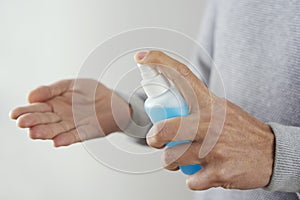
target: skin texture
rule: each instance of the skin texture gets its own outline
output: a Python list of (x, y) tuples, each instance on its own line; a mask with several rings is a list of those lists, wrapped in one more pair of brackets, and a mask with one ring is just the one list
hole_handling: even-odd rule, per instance
[[(63, 80), (48, 86), (42, 86), (35, 89), (29, 93), (28, 97), (29, 105), (13, 109), (10, 113), (10, 117), (17, 120), (17, 125), (22, 128), (29, 128), (29, 136), (33, 139), (53, 140), (55, 147), (65, 146), (85, 140), (101, 137), (120, 130), (126, 126), (130, 118), (130, 107), (124, 100), (102, 84), (94, 80), (86, 79), (71, 80)], [(113, 114), (112, 105), (117, 108)]]
[[(177, 170), (178, 166), (200, 163), (203, 169), (191, 176), (187, 176), (187, 186), (194, 190), (203, 190), (213, 187), (244, 189), (262, 188), (269, 183), (273, 168), (274, 146), (274, 135), (270, 127), (249, 114), (239, 107), (225, 99), (215, 96), (186, 66), (163, 53), (158, 51), (137, 52), (135, 59), (138, 63), (156, 67), (171, 80), (181, 92), (189, 107), (190, 116), (168, 119), (153, 125), (147, 136), (147, 143), (154, 148), (163, 148), (167, 142), (173, 141), (190, 140), (191, 143), (178, 145), (174, 147), (164, 149), (162, 159), (167, 170)], [(30, 137), (34, 139), (44, 139), (53, 140), (55, 146), (66, 146), (81, 141), (105, 136), (116, 131), (120, 131), (127, 126), (130, 119), (131, 109), (127, 103), (112, 91), (97, 81), (86, 79), (61, 80), (49, 86), (42, 86), (30, 92), (28, 96), (29, 105), (13, 109), (10, 114), (11, 118), (17, 120), (17, 125), (22, 128), (29, 128)]]
[[(221, 187), (231, 189), (251, 189), (265, 187), (269, 182), (272, 174), (274, 151), (274, 135), (270, 127), (249, 114), (236, 105), (225, 99), (218, 97), (211, 92), (206, 87), (185, 65), (158, 51), (149, 51), (136, 54), (135, 59), (138, 63), (156, 67), (170, 79), (175, 83), (188, 103), (190, 110), (190, 115), (185, 117), (168, 119), (157, 123), (152, 127), (147, 136), (147, 143), (154, 148), (163, 148), (167, 142), (185, 140), (190, 140), (192, 143), (178, 145), (174, 147), (164, 149), (162, 159), (167, 170), (177, 170), (179, 166), (200, 163), (203, 169), (193, 175), (187, 177), (187, 185), (194, 190), (204, 190), (213, 187)], [(191, 98), (193, 92), (196, 98)]]

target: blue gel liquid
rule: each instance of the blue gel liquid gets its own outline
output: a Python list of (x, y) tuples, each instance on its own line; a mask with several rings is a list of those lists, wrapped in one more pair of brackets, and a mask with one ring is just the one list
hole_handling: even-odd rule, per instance
[[(149, 107), (145, 105), (145, 110), (148, 115), (153, 123), (159, 122), (159, 121), (163, 120), (182, 116), (186, 116), (190, 113), (188, 111), (188, 107), (185, 103), (182, 107), (165, 107), (157, 106)], [(201, 170), (201, 168), (200, 164), (192, 164), (194, 165), (189, 165), (181, 166), (179, 167), (184, 174), (189, 175), (190, 175), (194, 174), (200, 170)], [(189, 143), (192, 141), (186, 140), (182, 140), (184, 141), (180, 141), (170, 142), (166, 144), (166, 148), (171, 147), (181, 144)]]

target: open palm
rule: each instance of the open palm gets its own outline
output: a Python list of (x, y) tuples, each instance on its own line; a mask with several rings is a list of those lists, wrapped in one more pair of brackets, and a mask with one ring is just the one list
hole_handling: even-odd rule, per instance
[[(55, 146), (64, 146), (89, 139), (101, 137), (113, 132), (119, 131), (126, 126), (130, 118), (130, 112), (128, 104), (124, 100), (102, 84), (94, 80), (88, 79), (72, 79), (70, 80), (63, 80), (48, 86), (42, 86), (30, 92), (28, 97), (29, 105), (13, 109), (10, 114), (12, 119), (17, 119), (18, 126), (22, 128), (29, 128), (30, 137), (34, 139), (52, 139)], [(117, 109), (111, 109), (116, 106)], [(117, 110), (116, 113), (112, 110)]]

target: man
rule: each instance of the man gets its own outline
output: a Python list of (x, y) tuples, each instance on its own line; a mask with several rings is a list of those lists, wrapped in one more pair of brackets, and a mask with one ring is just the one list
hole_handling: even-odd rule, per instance
[[(173, 139), (182, 140), (192, 140), (191, 144), (180, 145), (165, 150), (164, 159), (167, 169), (175, 170), (182, 165), (200, 163), (204, 169), (186, 179), (190, 188), (196, 190), (204, 190), (214, 187), (222, 187), (229, 190), (218, 188), (198, 193), (200, 199), (259, 199), (299, 199), (300, 185), (300, 86), (300, 2), (290, 0), (266, 1), (250, 0), (243, 1), (233, 0), (209, 0), (204, 23), (199, 42), (203, 45), (215, 62), (223, 80), (226, 91), (226, 99), (218, 97), (220, 84), (216, 76), (217, 71), (199, 58), (199, 67), (204, 75), (204, 80), (208, 80), (209, 89), (184, 65), (161, 52), (154, 51), (140, 52), (135, 57), (138, 64), (159, 65), (161, 71), (173, 79), (187, 101), (191, 110), (189, 117), (170, 119), (154, 125), (149, 132), (147, 140), (148, 144), (156, 148), (160, 148)], [(86, 139), (96, 138), (119, 130), (133, 131), (130, 126), (130, 115), (138, 124), (148, 120), (140, 105), (143, 100), (137, 96), (130, 105), (103, 85), (91, 80), (80, 80), (79, 87), (73, 88), (75, 80), (64, 80), (52, 85), (38, 88), (29, 94), (29, 106), (16, 108), (11, 114), (12, 118), (17, 119), (20, 127), (29, 127), (32, 139), (53, 139), (55, 146), (68, 145)], [(79, 125), (74, 123), (72, 112), (72, 97), (75, 93), (78, 102), (87, 102), (94, 101), (98, 121), (88, 121)], [(216, 144), (205, 154), (199, 153), (205, 141), (206, 132)], [(97, 84), (95, 99), (88, 99), (84, 94), (85, 88)], [(110, 102), (114, 95), (117, 107), (119, 119), (114, 119)], [(182, 76), (197, 97), (193, 98), (182, 83)], [(77, 129), (86, 130), (87, 135), (80, 135)], [(101, 131), (94, 128), (97, 123), (101, 125)], [(224, 120), (212, 120), (224, 115)], [(192, 133), (189, 128), (198, 126)], [(173, 156), (180, 153), (184, 154), (178, 158)], [(175, 75), (169, 72), (173, 70), (179, 73)], [(179, 128), (180, 119), (183, 125)]]

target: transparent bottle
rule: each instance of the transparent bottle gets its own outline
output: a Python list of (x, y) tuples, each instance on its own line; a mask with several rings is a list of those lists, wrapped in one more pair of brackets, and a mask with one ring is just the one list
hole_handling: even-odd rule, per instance
[[(143, 88), (148, 97), (144, 105), (145, 110), (152, 122), (155, 123), (166, 119), (189, 115), (189, 111), (188, 106), (182, 96), (172, 83), (162, 74), (158, 72), (155, 68), (144, 65), (138, 64), (143, 80), (140, 82)], [(192, 165), (180, 166), (181, 171), (185, 174), (190, 175), (194, 174), (201, 169), (200, 164), (194, 164)], [(186, 143), (190, 143), (189, 139), (182, 141), (170, 142), (166, 144), (167, 147), (171, 147), (180, 144)]]

